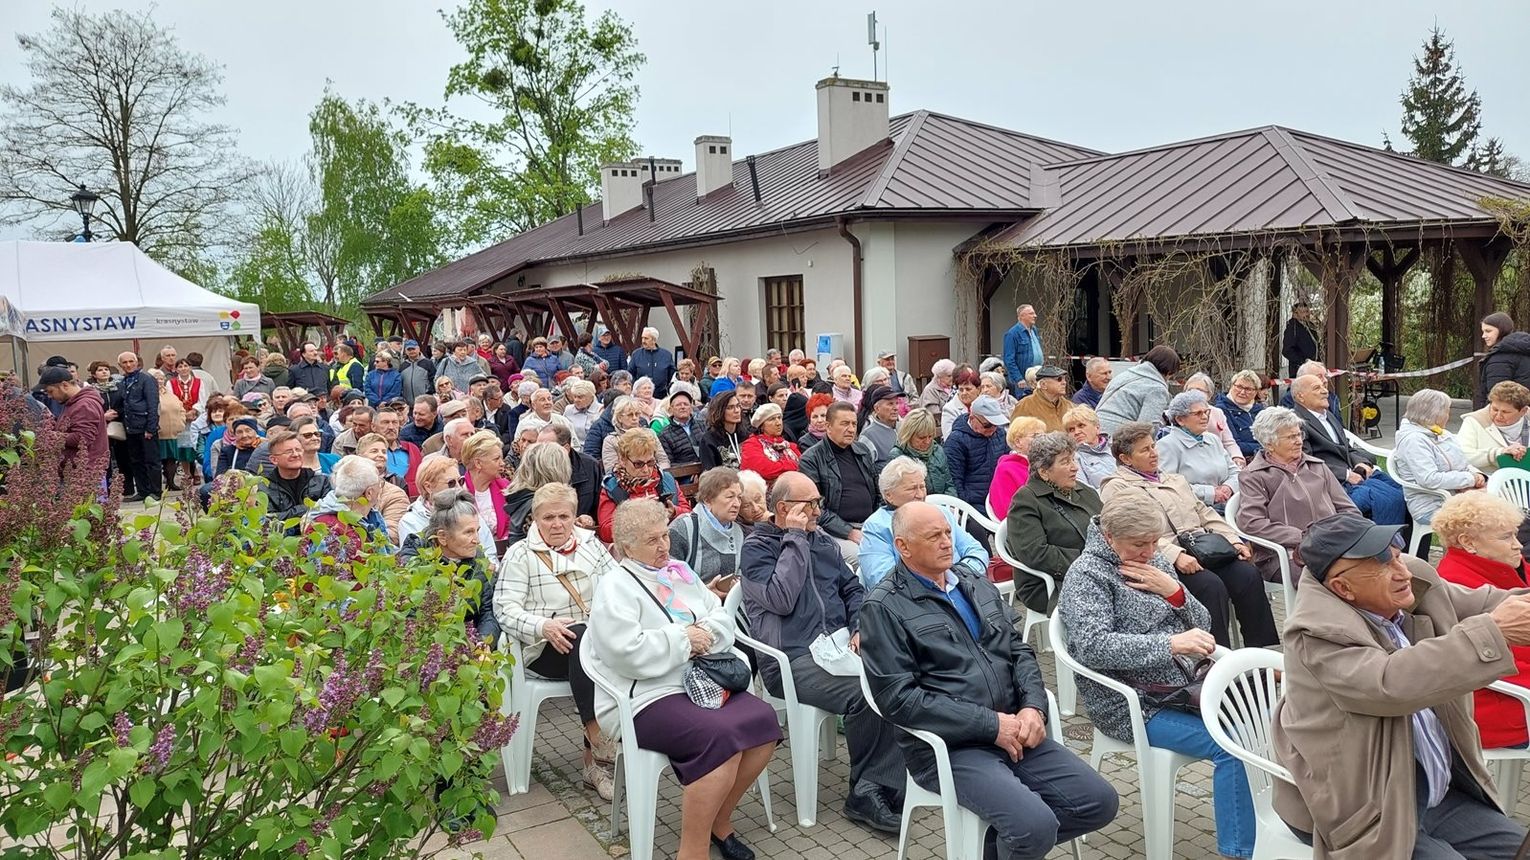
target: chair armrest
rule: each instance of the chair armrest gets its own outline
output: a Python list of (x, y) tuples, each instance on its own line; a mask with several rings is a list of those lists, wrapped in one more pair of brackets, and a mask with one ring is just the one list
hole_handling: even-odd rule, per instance
[(781, 675), (783, 697), (790, 705), (795, 706), (799, 704), (790, 665), (790, 659), (785, 653), (754, 638), (740, 631), (735, 630), (735, 642), (749, 645), (759, 655), (772, 659), (777, 665)]
[(1530, 724), (1530, 689), (1507, 681), (1499, 680), (1488, 685), (1487, 689), (1516, 699), (1525, 710), (1526, 720)]

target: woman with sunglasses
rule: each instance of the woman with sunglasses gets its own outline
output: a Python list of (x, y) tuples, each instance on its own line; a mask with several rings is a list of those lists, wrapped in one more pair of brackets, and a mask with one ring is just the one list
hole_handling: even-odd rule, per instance
[(602, 482), (597, 511), (598, 532), (602, 541), (611, 542), (613, 516), (619, 504), (633, 498), (655, 498), (664, 505), (670, 520), (689, 511), (690, 505), (671, 474), (660, 470), (658, 461), (660, 448), (657, 436), (648, 427), (636, 427), (621, 433), (615, 443), (616, 467)]
[[(430, 520), (432, 512), (431, 498), (442, 491), (462, 489), (464, 484), (457, 462), (441, 452), (423, 457), (416, 473), (416, 485), (419, 491), (419, 495), (400, 519), (398, 526), (398, 535), (401, 546), (411, 534), (418, 534), (425, 530)], [(492, 569), (498, 564), (499, 556), (497, 552), (492, 529), (480, 518), (478, 538)]]
[(301, 442), (303, 467), (322, 473), (327, 473), (335, 460), (325, 463), (321, 458), (322, 434), (316, 417), (302, 417), (293, 421), (288, 428)]

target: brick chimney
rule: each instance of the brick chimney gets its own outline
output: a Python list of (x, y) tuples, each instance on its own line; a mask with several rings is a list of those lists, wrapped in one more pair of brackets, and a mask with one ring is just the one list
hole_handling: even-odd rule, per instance
[(821, 80), (816, 84), (818, 128), (818, 158), (820, 173), (826, 173), (847, 159), (889, 138), (888, 85), (884, 82), (849, 79), (835, 76)]

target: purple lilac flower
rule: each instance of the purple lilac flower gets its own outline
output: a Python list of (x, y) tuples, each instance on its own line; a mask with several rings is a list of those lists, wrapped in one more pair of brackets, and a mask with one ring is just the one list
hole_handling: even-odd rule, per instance
[(519, 713), (507, 716), (493, 712), (485, 715), (479, 724), (473, 737), (473, 742), (481, 750), (488, 751), (499, 749), (507, 745), (518, 727)]
[(151, 768), (156, 772), (161, 771), (168, 766), (173, 750), (176, 734), (174, 725), (166, 723), (157, 733), (148, 753), (152, 763)]
[(311, 851), (308, 841), (305, 839), (301, 839), (293, 846), (294, 853), (301, 857), (307, 857)]
[(128, 717), (125, 712), (118, 712), (114, 718), (113, 723), (113, 729), (116, 742), (119, 747), (126, 747), (130, 745), (129, 734), (134, 724)]
[(247, 674), (251, 671), (260, 652), (263, 644), (259, 637), (246, 635), (240, 649), (231, 662), (231, 667), (242, 673)]
[(444, 650), (440, 643), (432, 643), (422, 664), (420, 672), (420, 685), (422, 690), (428, 688), (442, 671), (444, 662)]

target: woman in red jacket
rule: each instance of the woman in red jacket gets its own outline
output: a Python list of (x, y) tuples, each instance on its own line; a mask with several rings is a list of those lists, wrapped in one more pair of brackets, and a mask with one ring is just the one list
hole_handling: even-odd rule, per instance
[[(1523, 588), (1530, 584), (1516, 531), (1525, 515), (1515, 504), (1484, 492), (1465, 492), (1451, 497), (1435, 514), (1431, 525), (1447, 549), (1437, 570), (1443, 579), (1470, 588), (1488, 585), (1504, 589)], [(1528, 741), (1524, 707), (1519, 700), (1486, 689), (1475, 692), (1475, 715), (1484, 748), (1524, 747)], [(1511, 646), (1517, 667), (1517, 673), (1502, 680), (1530, 689), (1530, 646)]]
[(796, 444), (784, 438), (784, 423), (782, 409), (774, 403), (768, 402), (756, 408), (751, 421), (757, 432), (740, 445), (741, 470), (755, 471), (765, 479), (768, 485), (772, 485), (777, 477), (787, 471), (797, 471), (801, 453)]

